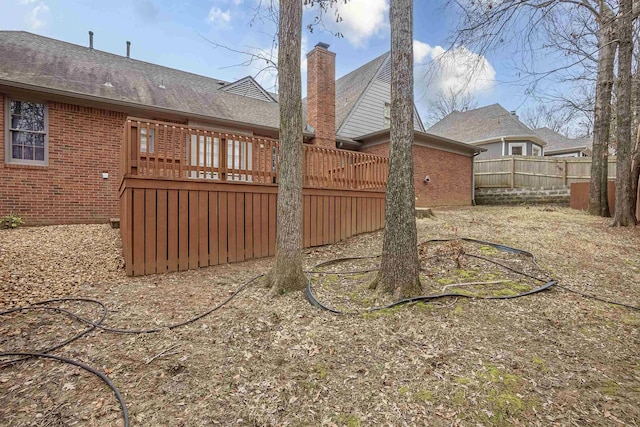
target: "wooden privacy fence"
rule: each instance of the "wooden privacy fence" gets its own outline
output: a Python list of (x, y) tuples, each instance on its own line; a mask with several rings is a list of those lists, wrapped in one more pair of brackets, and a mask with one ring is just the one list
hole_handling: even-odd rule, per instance
[[(133, 175), (153, 178), (194, 179), (227, 182), (248, 182), (256, 184), (277, 184), (278, 168), (278, 141), (264, 137), (216, 132), (177, 124), (128, 118), (126, 122), (121, 162), (121, 176)], [(343, 150), (329, 149), (304, 144), (303, 149), (304, 173), (304, 187), (320, 188), (385, 190), (388, 171), (388, 157)]]
[[(277, 141), (263, 138), (217, 133), (166, 123), (127, 120), (122, 156), (122, 179), (120, 191), (120, 216), (124, 258), (128, 275), (142, 275), (190, 269), (275, 255), (277, 184)], [(388, 159), (384, 157), (304, 146), (303, 245), (307, 247), (334, 243), (360, 233), (378, 230), (384, 226), (384, 204)]]
[[(591, 163), (591, 158), (558, 158), (511, 156), (495, 159), (474, 161), (475, 188), (524, 188), (562, 186), (567, 186), (573, 183), (590, 181)], [(608, 166), (608, 176), (610, 180), (615, 179), (616, 171), (616, 159), (610, 156)]]

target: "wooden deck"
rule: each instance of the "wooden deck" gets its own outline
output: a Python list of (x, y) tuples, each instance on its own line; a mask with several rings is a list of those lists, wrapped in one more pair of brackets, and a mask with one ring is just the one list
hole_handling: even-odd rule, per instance
[[(127, 275), (143, 275), (190, 269), (275, 255), (277, 185), (278, 170), (277, 159), (278, 142), (272, 139), (219, 133), (168, 123), (128, 119), (125, 128), (121, 164), (120, 212), (122, 241)], [(384, 204), (388, 158), (343, 150), (333, 150), (304, 145), (303, 234), (304, 248), (334, 243), (360, 233), (378, 230), (384, 227)]]

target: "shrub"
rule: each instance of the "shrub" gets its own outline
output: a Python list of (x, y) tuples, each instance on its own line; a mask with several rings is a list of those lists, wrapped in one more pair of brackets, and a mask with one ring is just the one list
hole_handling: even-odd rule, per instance
[(5, 216), (1, 217), (0, 218), (0, 229), (11, 228), (16, 228), (24, 224), (23, 220), (20, 216), (13, 213), (11, 213)]

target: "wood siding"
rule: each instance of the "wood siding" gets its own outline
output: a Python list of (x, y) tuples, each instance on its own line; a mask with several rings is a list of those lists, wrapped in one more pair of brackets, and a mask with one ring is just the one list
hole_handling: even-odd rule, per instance
[[(485, 160), (476, 160), (474, 165), (475, 183), (475, 188), (526, 188), (560, 186), (565, 186), (579, 182), (588, 182), (590, 178), (591, 158), (568, 158), (528, 157), (510, 156), (497, 159)], [(616, 173), (616, 159), (610, 156), (608, 179), (615, 179)]]
[[(221, 183), (167, 180), (139, 177), (128, 177), (123, 180), (121, 192), (121, 231), (127, 275), (143, 275), (185, 270), (275, 255), (277, 186), (239, 183)], [(310, 247), (335, 243), (357, 234), (381, 229), (384, 225), (384, 191), (335, 190), (306, 188), (303, 192), (303, 246)]]
[[(390, 93), (391, 89), (390, 84), (375, 78), (366, 90), (361, 99), (356, 105), (353, 111), (347, 118), (337, 133), (341, 136), (351, 138), (357, 137), (385, 129), (390, 127), (384, 124), (384, 109), (385, 103), (390, 103)], [(414, 107), (414, 129), (420, 131), (424, 130)]]

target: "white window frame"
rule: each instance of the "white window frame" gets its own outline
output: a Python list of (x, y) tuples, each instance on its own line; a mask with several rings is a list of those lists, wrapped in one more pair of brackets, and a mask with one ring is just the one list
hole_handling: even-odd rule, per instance
[[(5, 164), (36, 166), (49, 166), (49, 125), (48, 104), (42, 100), (28, 99), (5, 96), (4, 110), (5, 120)], [(32, 132), (37, 133), (44, 134), (44, 160), (34, 160), (14, 159), (12, 156), (12, 151), (13, 145), (11, 123), (11, 101), (15, 101), (28, 102), (36, 104), (42, 104), (44, 107), (44, 132)]]
[(520, 143), (516, 143), (510, 142), (508, 145), (508, 152), (510, 156), (513, 155), (513, 147), (522, 147), (522, 155), (524, 156), (528, 155), (527, 152), (527, 144), (524, 142)]
[(535, 150), (536, 148), (540, 150), (540, 152), (538, 156), (542, 157), (543, 155), (544, 157), (544, 152), (543, 147), (536, 144), (532, 144), (532, 156), (535, 156)]

